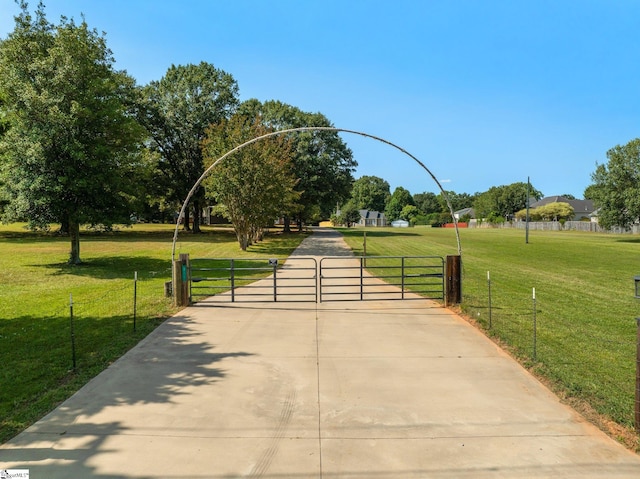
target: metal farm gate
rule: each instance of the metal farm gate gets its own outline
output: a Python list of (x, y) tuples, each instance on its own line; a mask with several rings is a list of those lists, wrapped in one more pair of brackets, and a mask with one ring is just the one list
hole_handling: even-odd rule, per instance
[(317, 302), (317, 262), (315, 258), (299, 258), (292, 259), (263, 258), (190, 259), (190, 302), (196, 302), (206, 297), (217, 296), (221, 299), (233, 302), (248, 301)]
[(384, 256), (353, 257), (337, 256), (321, 258), (319, 262), (311, 257), (270, 258), (212, 258), (190, 259), (188, 268), (189, 302), (194, 303), (214, 296), (218, 301), (238, 302), (306, 302), (357, 301), (391, 299), (445, 299), (445, 273), (444, 258), (437, 256)]
[(444, 259), (438, 256), (368, 256), (353, 258), (357, 261), (345, 263), (344, 257), (325, 257), (320, 260), (320, 275), (319, 292), (320, 302), (329, 301), (355, 301), (389, 299), (444, 299)]

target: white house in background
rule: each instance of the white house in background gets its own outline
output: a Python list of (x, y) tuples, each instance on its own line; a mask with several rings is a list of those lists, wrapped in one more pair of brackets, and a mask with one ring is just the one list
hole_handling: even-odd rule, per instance
[(386, 219), (384, 213), (368, 210), (359, 210), (360, 215), (360, 219), (357, 224), (358, 226), (369, 227), (382, 227), (387, 226)]

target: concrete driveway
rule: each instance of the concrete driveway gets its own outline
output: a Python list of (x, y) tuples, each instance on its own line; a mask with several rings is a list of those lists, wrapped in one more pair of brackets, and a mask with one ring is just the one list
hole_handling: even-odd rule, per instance
[[(31, 478), (357, 478), (640, 478), (640, 459), (585, 421), (476, 329), (438, 304), (427, 300), (305, 303), (225, 303), (213, 299), (170, 318), (143, 341), (45, 418), (0, 448), (0, 469), (29, 469)], [(351, 262), (342, 239), (332, 231), (321, 231), (304, 241), (297, 253), (305, 256), (342, 254)]]

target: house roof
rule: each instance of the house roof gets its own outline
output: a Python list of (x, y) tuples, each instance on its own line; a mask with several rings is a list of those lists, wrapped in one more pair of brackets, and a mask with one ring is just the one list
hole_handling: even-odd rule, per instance
[(531, 204), (530, 207), (534, 208), (556, 202), (567, 203), (573, 207), (575, 215), (582, 213), (587, 215), (591, 213), (595, 210), (595, 207), (592, 200), (572, 200), (562, 196), (550, 196), (542, 199)]
[(454, 215), (457, 215), (458, 218), (467, 215), (467, 214), (471, 216), (471, 217), (475, 217), (475, 210), (471, 207), (467, 207), (469, 208), (464, 208), (460, 210), (454, 212)]
[(384, 218), (384, 213), (382, 213), (377, 211), (362, 209), (359, 212), (361, 217), (367, 219), (379, 219)]

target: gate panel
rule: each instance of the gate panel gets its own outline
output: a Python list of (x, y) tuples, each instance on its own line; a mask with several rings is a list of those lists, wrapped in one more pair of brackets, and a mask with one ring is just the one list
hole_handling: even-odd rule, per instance
[[(444, 258), (436, 256), (417, 256), (353, 257), (348, 259), (342, 257), (325, 257), (320, 260), (320, 301), (347, 301), (385, 299), (444, 299)], [(406, 293), (415, 293), (420, 296), (411, 295)]]
[(190, 302), (196, 302), (214, 296), (223, 301), (236, 302), (244, 301), (303, 302), (317, 302), (317, 261), (313, 258), (291, 257), (286, 259), (244, 258), (200, 258), (190, 260)]
[(436, 256), (384, 256), (352, 257), (338, 256), (321, 258), (319, 265), (315, 258), (303, 257), (292, 257), (285, 259), (243, 258), (204, 258), (190, 260), (189, 277), (189, 298), (191, 303), (214, 297), (217, 301), (240, 302), (312, 302), (402, 299), (445, 299), (444, 258)]

